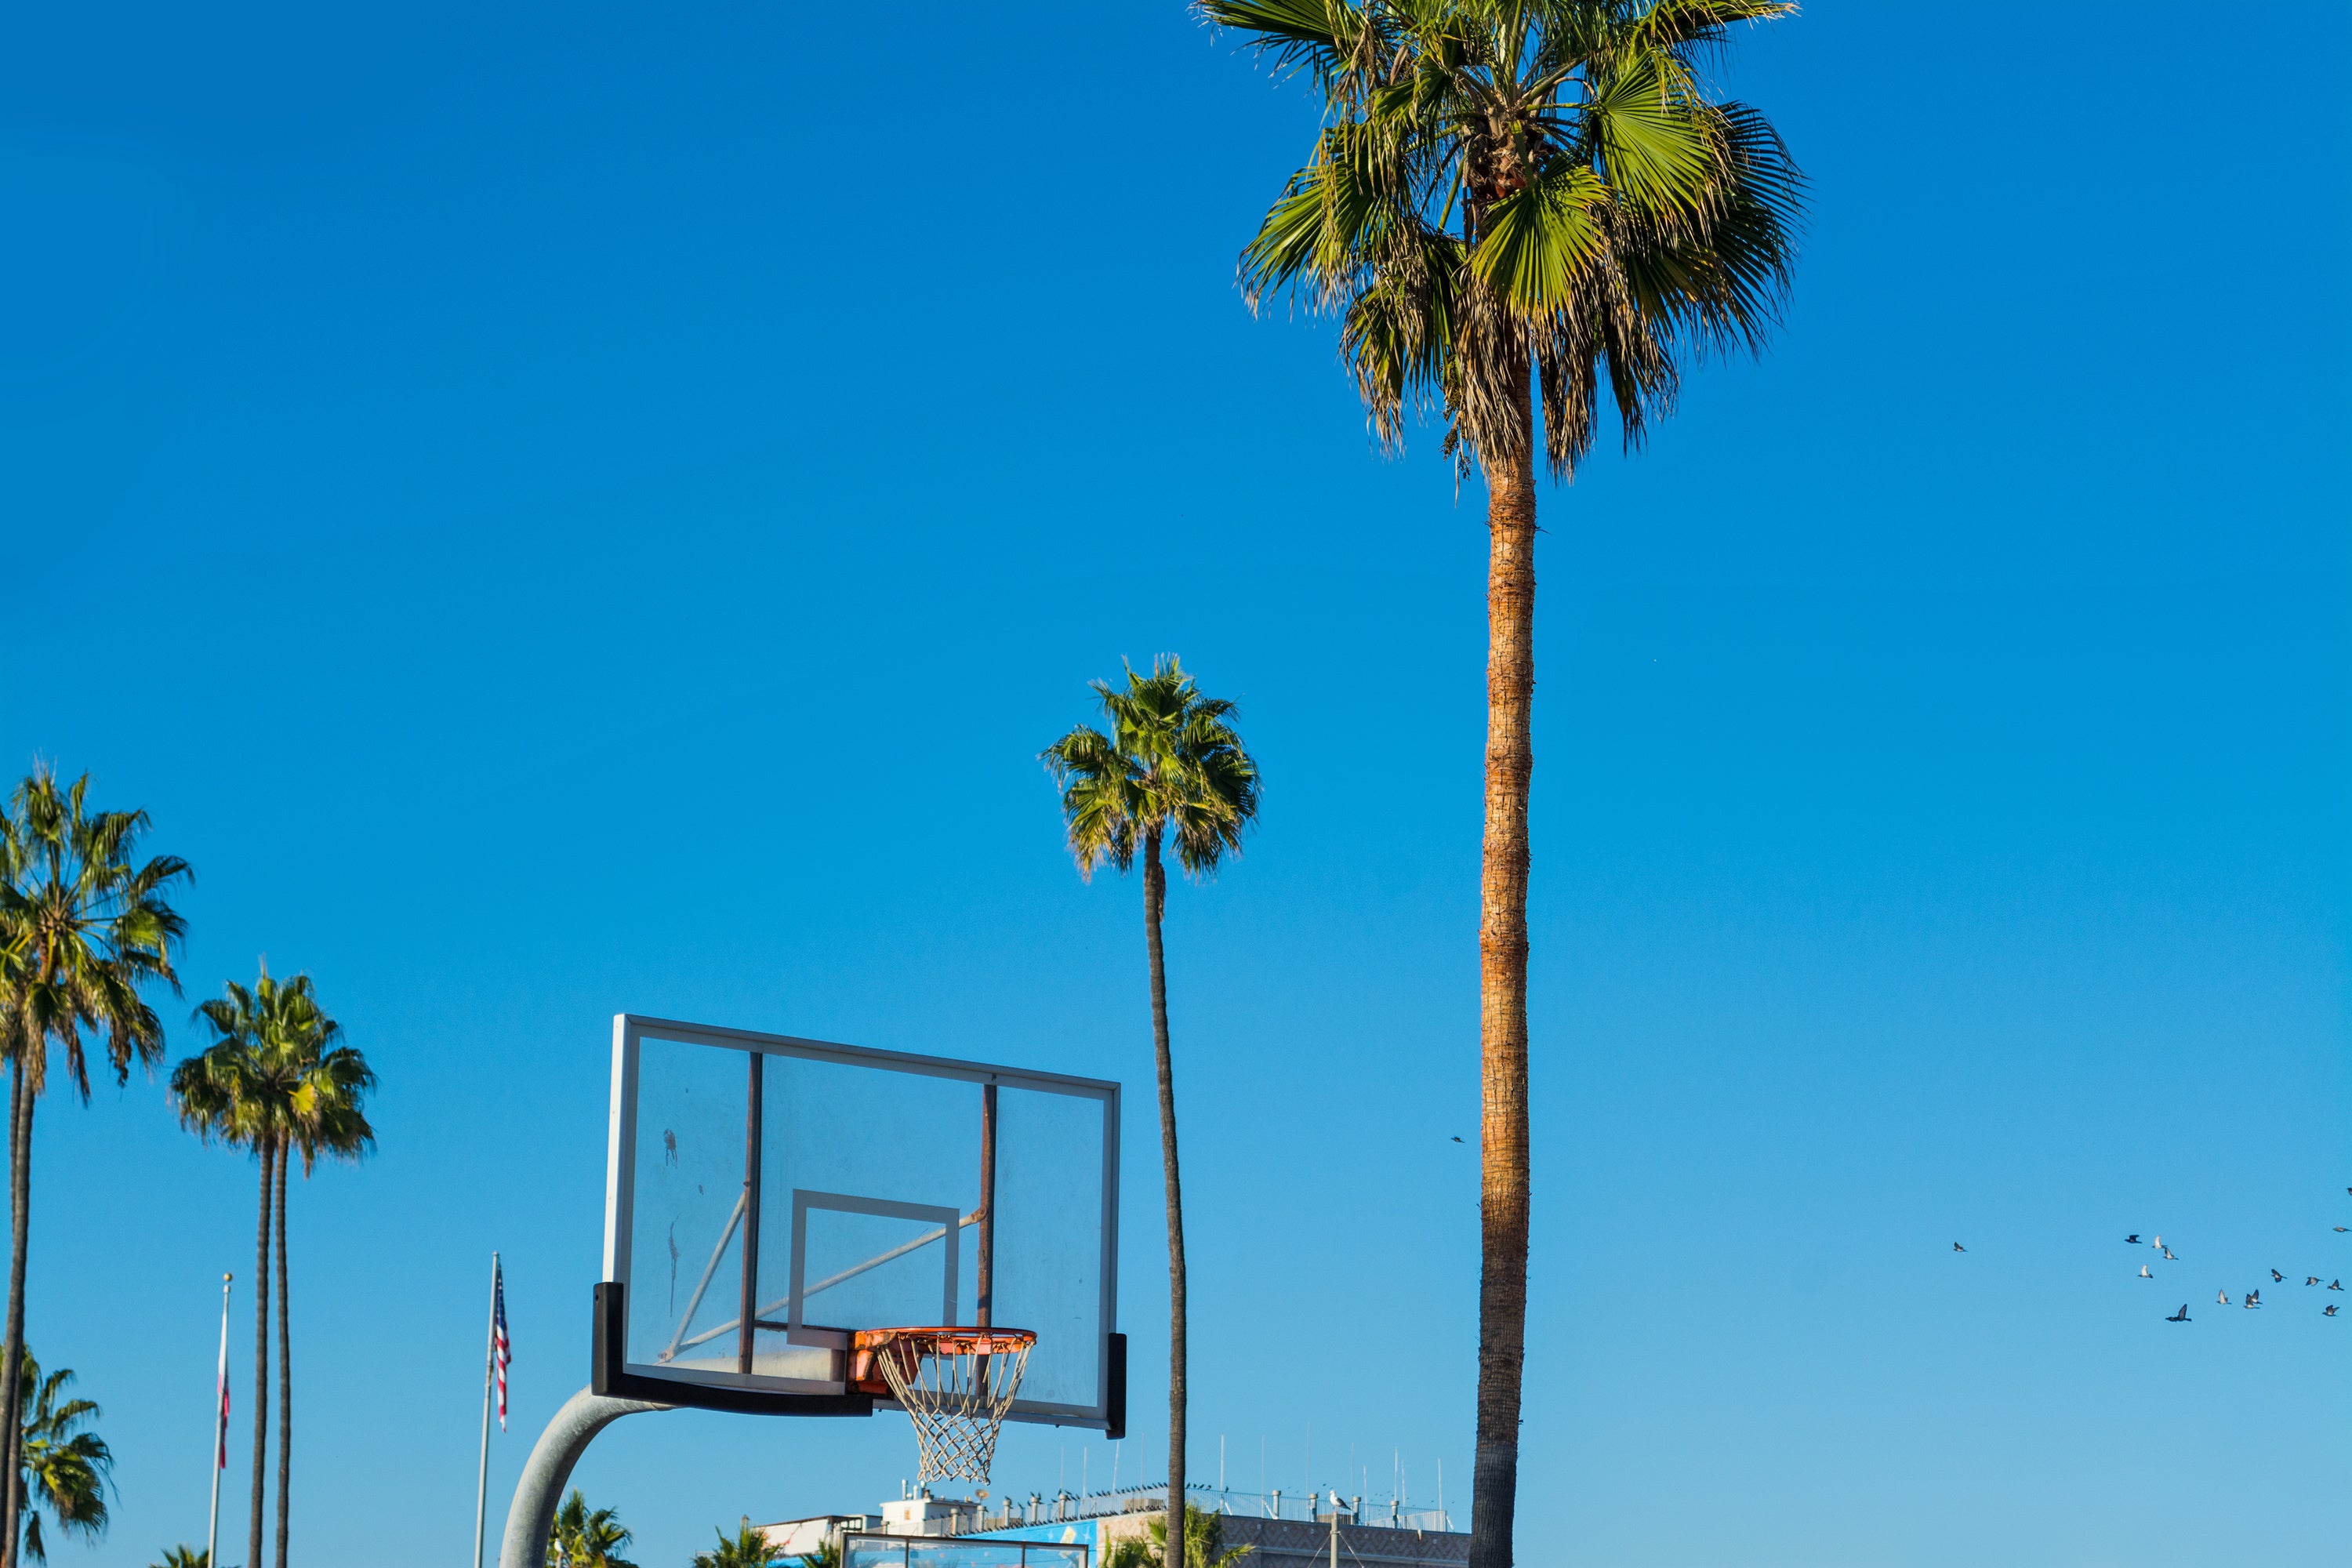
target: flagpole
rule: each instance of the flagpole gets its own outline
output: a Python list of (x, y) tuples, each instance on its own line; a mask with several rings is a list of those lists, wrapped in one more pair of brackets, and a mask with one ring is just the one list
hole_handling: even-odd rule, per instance
[(491, 1290), (488, 1321), (486, 1331), (486, 1355), (480, 1435), (480, 1458), (478, 1474), (477, 1526), (473, 1562), (474, 1568), (482, 1568), (488, 1448), (496, 1353), (496, 1310), (499, 1264), (499, 1254), (494, 1251), (492, 1262)]
[(227, 1408), (227, 1388), (226, 1380), (230, 1295), (233, 1275), (224, 1273), (221, 1328), (215, 1405), (215, 1436), (209, 1458), (212, 1475), (210, 1512), (207, 1530), (206, 1565), (210, 1568), (215, 1551), (221, 1475), (225, 1468)]

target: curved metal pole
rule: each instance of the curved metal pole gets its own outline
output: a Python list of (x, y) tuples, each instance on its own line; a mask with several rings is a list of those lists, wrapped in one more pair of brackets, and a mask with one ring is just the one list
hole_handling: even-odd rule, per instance
[(543, 1568), (552, 1521), (563, 1489), (577, 1461), (593, 1438), (610, 1423), (628, 1414), (669, 1410), (672, 1405), (601, 1395), (585, 1387), (569, 1398), (541, 1434), (518, 1480), (502, 1538), (499, 1568)]

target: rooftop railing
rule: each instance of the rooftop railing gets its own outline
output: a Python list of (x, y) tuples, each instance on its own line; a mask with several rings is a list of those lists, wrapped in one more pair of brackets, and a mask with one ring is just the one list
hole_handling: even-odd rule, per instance
[[(991, 1505), (956, 1510), (950, 1533), (966, 1534), (1139, 1512), (1165, 1512), (1168, 1486), (1163, 1482), (1086, 1493), (1067, 1491), (995, 1500)], [(1203, 1485), (1187, 1485), (1187, 1500), (1194, 1510), (1233, 1515), (1310, 1521), (1328, 1516), (1331, 1497), (1328, 1490), (1248, 1492)], [(1448, 1532), (1454, 1529), (1448, 1510), (1393, 1497), (1385, 1500), (1358, 1496), (1341, 1500), (1341, 1511), (1359, 1526)]]

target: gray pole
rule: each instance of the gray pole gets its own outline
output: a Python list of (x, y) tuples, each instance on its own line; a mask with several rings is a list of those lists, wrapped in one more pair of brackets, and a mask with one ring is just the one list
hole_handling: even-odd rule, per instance
[(763, 1053), (748, 1051), (747, 1122), (739, 1322), (739, 1373), (751, 1375), (754, 1366), (761, 1209)]
[(234, 1275), (224, 1273), (222, 1321), (215, 1407), (214, 1443), (208, 1453), (208, 1465), (212, 1471), (210, 1512), (208, 1520), (206, 1560), (207, 1568), (213, 1564), (216, 1543), (219, 1493), (226, 1439), (226, 1356), (230, 1290)]
[(486, 1354), (480, 1432), (480, 1455), (478, 1471), (477, 1528), (472, 1568), (482, 1568), (487, 1479), (487, 1458), (496, 1351), (496, 1312), (499, 1257), (494, 1250), (490, 1302), (486, 1320)]
[(584, 1387), (565, 1402), (538, 1440), (519, 1479), (504, 1531), (498, 1568), (543, 1568), (552, 1520), (563, 1487), (586, 1447), (604, 1427), (625, 1415), (674, 1408), (660, 1404), (600, 1395)]

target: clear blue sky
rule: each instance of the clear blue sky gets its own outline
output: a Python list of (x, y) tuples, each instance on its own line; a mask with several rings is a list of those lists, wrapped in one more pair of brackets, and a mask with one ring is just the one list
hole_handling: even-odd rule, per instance
[[(1087, 711), (1084, 680), (1172, 648), (1242, 710), (1268, 782), (1263, 827), (1218, 886), (1173, 894), (1169, 941), (1195, 1271), (1194, 1471), (1296, 1488), (1359, 1467), (1465, 1501), (1475, 1347), (1475, 926), (1484, 654), (1481, 492), (1454, 489), (1428, 435), (1400, 462), (1372, 453), (1326, 328), (1242, 308), (1233, 258), (1311, 132), (1311, 108), (1164, 5), (806, 13), (784, 5), (17, 9), (0, 47), (0, 762), (86, 769), (199, 869), (175, 1024), (225, 978), (304, 968), (383, 1075), (380, 1156), (294, 1194), (298, 1552), (363, 1568), (466, 1555), (487, 1254), (507, 1254), (517, 1343), (515, 1427), (493, 1450), (494, 1521), (538, 1425), (585, 1378), (611, 1015), (625, 1009), (1150, 1082), (1139, 889), (1070, 871), (1036, 751)], [(1652, 1567), (2318, 1561), (2342, 1550), (2352, 1324), (2263, 1270), (2352, 1277), (2347, 1037), (2346, 14), (2340, 6), (1877, 6), (1844, 0), (1742, 43), (1728, 79), (1777, 120), (1812, 177), (1814, 213), (1785, 337), (1764, 362), (1708, 369), (1637, 459), (1606, 452), (1544, 502), (1532, 961), (1537, 1213), (1520, 1520), (1523, 1560)], [(251, 1270), (253, 1167), (177, 1132), (153, 1081), (40, 1121), (30, 1334), (103, 1403), (121, 1495), (101, 1563), (202, 1537), (217, 1275)], [(905, 1427), (678, 1415), (624, 1423), (579, 1472), (667, 1568), (731, 1521), (871, 1506), (913, 1468)], [(1160, 1468), (1164, 1277), (1143, 1097), (1129, 1118), (1124, 1310), (1138, 1375), (1123, 1479)], [(1043, 1431), (1007, 1438), (1001, 1484), (1050, 1490), (1082, 1444)], [(2126, 1233), (2161, 1231), (2182, 1258), (2143, 1285)], [(223, 1556), (242, 1560), (243, 1430), (227, 1479)], [(2210, 1305), (2261, 1282), (2262, 1312)]]

